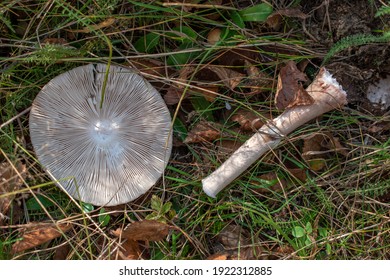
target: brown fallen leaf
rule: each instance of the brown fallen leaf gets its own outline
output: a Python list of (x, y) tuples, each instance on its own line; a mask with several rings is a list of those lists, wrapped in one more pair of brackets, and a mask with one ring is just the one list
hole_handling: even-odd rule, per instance
[(194, 128), (189, 131), (187, 136), (184, 141), (184, 143), (196, 143), (209, 142), (218, 139), (221, 135), (221, 133), (218, 125), (215, 123), (205, 121), (201, 121), (195, 125)]
[(303, 87), (303, 85), (299, 82), (304, 82), (308, 80), (305, 74), (299, 71), (294, 61), (288, 61), (285, 66), (281, 68), (278, 78), (277, 88), (275, 96), (275, 102), (278, 109), (281, 110), (288, 108), (296, 106), (307, 105), (313, 104), (314, 100), (307, 92)]
[(240, 108), (235, 112), (231, 118), (232, 121), (237, 122), (238, 122), (242, 130), (247, 131), (255, 131), (262, 127), (264, 124), (265, 120), (266, 119), (259, 116), (259, 115), (254, 112), (247, 109)]
[(140, 72), (159, 77), (164, 77), (168, 74), (170, 73), (166, 72), (169, 70), (164, 64), (157, 60), (146, 58), (135, 58), (130, 61), (130, 66), (140, 71)]
[(63, 38), (47, 38), (42, 41), (42, 44), (59, 45), (66, 45), (69, 43)]
[(91, 25), (88, 26), (82, 29), (73, 30), (71, 29), (67, 29), (65, 30), (74, 33), (90, 33), (94, 31), (100, 30), (100, 29), (108, 27), (115, 23), (116, 19), (112, 17), (113, 18), (108, 18), (105, 20), (97, 24)]
[(165, 101), (167, 105), (174, 105), (178, 103), (182, 97), (183, 93), (184, 95), (185, 84), (188, 83), (189, 78), (190, 74), (192, 74), (194, 70), (194, 68), (190, 66), (186, 66), (182, 68), (181, 68), (178, 74), (177, 81), (181, 83), (174, 83), (168, 88), (166, 93), (164, 96), (164, 101)]
[(305, 160), (309, 166), (311, 170), (315, 171), (319, 171), (325, 168), (326, 164), (325, 160), (323, 157), (324, 155), (322, 147), (322, 144), (321, 144), (324, 139), (324, 135), (318, 133), (304, 139), (304, 144), (302, 150), (302, 156)]
[(18, 190), (22, 184), (26, 176), (26, 166), (19, 161), (13, 166), (8, 162), (0, 163), (0, 225), (2, 225), (4, 219), (7, 215), (11, 204), (15, 196), (14, 192)]
[(250, 88), (251, 92), (247, 95), (252, 95), (260, 93), (264, 91), (264, 90), (271, 89), (273, 85), (273, 79), (269, 75), (262, 71), (257, 67), (247, 60), (245, 60), (245, 69), (247, 73), (248, 76), (244, 83), (245, 86)]
[(373, 124), (368, 127), (368, 132), (376, 134), (384, 132), (390, 130), (390, 121), (380, 121), (382, 122), (377, 122)]
[(261, 187), (255, 189), (255, 192), (259, 194), (270, 194), (273, 192), (277, 192), (287, 188), (288, 184), (287, 180), (280, 178), (277, 174), (273, 172), (270, 172), (259, 176), (259, 179), (264, 180), (264, 185), (259, 185), (259, 184), (258, 181), (253, 181), (254, 185), (258, 185)]
[(279, 30), (281, 26), (283, 19), (283, 17), (292, 17), (301, 19), (305, 19), (309, 16), (301, 11), (297, 8), (284, 8), (286, 9), (281, 9), (276, 11), (267, 17), (266, 24), (275, 30)]
[(257, 240), (251, 240), (249, 232), (241, 227), (237, 225), (228, 225), (221, 231), (217, 237), (217, 241), (220, 242), (224, 249), (223, 253), (222, 251), (218, 253), (222, 255), (222, 259), (225, 255), (229, 259), (252, 260), (257, 259), (261, 259), (261, 254), (264, 250)]
[(126, 239), (121, 245), (121, 247), (118, 252), (118, 255), (113, 259), (126, 260), (138, 260), (142, 258), (142, 250), (141, 250), (139, 242), (131, 239)]
[(297, 179), (301, 182), (305, 182), (307, 179), (307, 173), (305, 169), (297, 168), (289, 168), (288, 171), (293, 177)]
[(323, 147), (332, 152), (336, 152), (344, 156), (347, 156), (348, 154), (348, 150), (341, 144), (339, 139), (338, 137), (334, 137), (331, 133), (327, 133), (326, 136), (327, 136), (321, 143)]
[(141, 245), (143, 240), (147, 245), (149, 241), (160, 241), (164, 240), (169, 233), (170, 230), (174, 229), (174, 227), (157, 221), (151, 220), (142, 220), (130, 224), (124, 229), (119, 228), (114, 231), (111, 231), (112, 234), (122, 240), (124, 240), (118, 252), (115, 253), (111, 256), (115, 259), (130, 260), (137, 260), (142, 258), (143, 252)]
[(70, 230), (74, 226), (70, 223), (66, 224), (57, 224), (57, 225), (50, 223), (31, 223), (29, 224), (25, 224), (21, 230), (22, 232), (22, 239), (13, 244), (11, 252), (14, 254), (30, 249), (43, 244), (56, 238), (60, 236), (64, 233)]
[(239, 147), (244, 143), (236, 140), (226, 140), (224, 139), (220, 141), (217, 141), (216, 145), (218, 148), (218, 152), (222, 154), (223, 155), (229, 155), (239, 148)]
[(348, 151), (340, 142), (338, 138), (333, 136), (330, 132), (325, 132), (321, 133), (316, 133), (304, 139), (304, 143), (302, 151), (302, 157), (307, 160), (313, 159), (319, 157), (319, 155), (324, 155), (330, 152), (336, 152), (344, 156), (348, 156)]
[(163, 97), (164, 100), (167, 105), (173, 105), (177, 104), (180, 100), (183, 93), (183, 90), (180, 88), (171, 85), (167, 90), (166, 94)]
[(122, 239), (129, 239), (139, 241), (159, 241), (164, 240), (169, 233), (170, 229), (171, 230), (175, 228), (171, 226), (157, 221), (151, 220), (141, 220), (143, 221), (138, 221), (130, 224), (124, 229), (119, 228), (112, 232), (112, 234), (118, 237), (121, 236)]
[(271, 17), (273, 14), (277, 14), (288, 17), (292, 17), (296, 18), (305, 19), (309, 17), (310, 16), (306, 14), (302, 12), (302, 11), (297, 8), (284, 8), (286, 9), (281, 9), (277, 11), (270, 15)]
[(210, 65), (211, 66), (207, 66), (207, 68), (217, 74), (218, 76), (221, 80), (224, 85), (230, 89), (233, 90), (240, 84), (245, 75), (236, 71), (233, 70), (225, 67), (214, 66)]
[(66, 260), (69, 253), (71, 249), (71, 245), (70, 247), (69, 243), (65, 243), (60, 246), (56, 248), (53, 258), (53, 260)]
[(225, 50), (218, 56), (217, 61), (218, 65), (234, 67), (245, 67), (245, 61), (248, 61), (253, 64), (268, 62), (270, 62), (266, 56), (259, 52), (258, 48), (254, 47), (242, 46), (237, 46), (237, 47)]
[(304, 144), (302, 150), (302, 157), (306, 160), (311, 170), (315, 171), (319, 171), (326, 167), (326, 162), (325, 157), (327, 157), (329, 153), (335, 152), (345, 156), (349, 155), (347, 149), (343, 147), (338, 138), (333, 136), (330, 132), (324, 132), (322, 133), (317, 133), (308, 137), (304, 139)]
[(218, 96), (218, 92), (219, 86), (217, 85), (201, 85), (203, 86), (198, 86), (198, 88), (194, 88), (190, 90), (190, 93), (193, 94), (201, 94), (207, 101), (211, 102), (215, 101), (216, 97)]
[(228, 253), (224, 252), (226, 253), (217, 253), (213, 254), (208, 257), (207, 256), (207, 260), (227, 260), (229, 256)]

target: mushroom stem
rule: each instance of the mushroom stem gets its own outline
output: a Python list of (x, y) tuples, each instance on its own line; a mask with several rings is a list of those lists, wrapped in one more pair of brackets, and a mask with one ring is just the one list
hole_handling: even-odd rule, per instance
[(346, 97), (346, 93), (338, 83), (325, 68), (322, 68), (317, 76), (306, 90), (314, 98), (314, 103), (310, 105), (293, 107), (285, 110), (281, 115), (274, 119), (269, 121), (262, 127), (236, 151), (221, 166), (202, 181), (204, 192), (211, 197), (215, 197), (219, 192), (248, 168), (265, 153), (269, 150), (275, 148), (285, 136), (307, 122), (331, 110), (340, 108), (347, 103)]

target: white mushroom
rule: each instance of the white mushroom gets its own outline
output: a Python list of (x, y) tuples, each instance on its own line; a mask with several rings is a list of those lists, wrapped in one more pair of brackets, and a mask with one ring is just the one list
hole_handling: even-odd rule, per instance
[(126, 203), (135, 199), (150, 189), (162, 175), (169, 159), (172, 145), (171, 128), (171, 116), (163, 100), (157, 90), (131, 69), (117, 66), (110, 66), (103, 103), (100, 109), (100, 101), (106, 69), (105, 64), (91, 64), (73, 69), (54, 78), (44, 87), (34, 100), (30, 115), (30, 136), (38, 159), (53, 180), (57, 181), (74, 198), (96, 205), (116, 205)]

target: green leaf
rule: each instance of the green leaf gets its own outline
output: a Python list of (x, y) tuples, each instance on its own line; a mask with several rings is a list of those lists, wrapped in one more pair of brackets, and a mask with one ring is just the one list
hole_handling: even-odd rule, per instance
[(150, 33), (140, 38), (134, 43), (134, 47), (138, 52), (143, 53), (151, 53), (159, 43), (160, 35), (161, 34), (154, 33)]
[(176, 211), (174, 209), (170, 209), (167, 216), (168, 216), (169, 221), (170, 220), (174, 219), (174, 218), (176, 215)]
[(264, 22), (267, 18), (273, 11), (273, 7), (265, 3), (262, 3), (239, 11), (239, 13), (244, 21)]
[(176, 118), (174, 121), (173, 127), (173, 131), (174, 135), (178, 137), (181, 141), (184, 141), (188, 134), (188, 133), (187, 129), (185, 125), (180, 119)]
[(305, 229), (300, 226), (295, 226), (292, 231), (292, 235), (297, 238), (299, 238), (305, 236)]
[(169, 212), (172, 206), (172, 203), (170, 202), (168, 202), (164, 204), (161, 209), (161, 215), (163, 215)]
[(312, 244), (312, 243), (309, 237), (308, 236), (305, 240), (305, 245), (308, 246)]
[[(168, 56), (167, 63), (170, 65), (175, 66), (178, 68), (180, 68), (185, 65), (192, 60), (198, 55), (199, 51), (192, 51), (188, 52), (184, 52), (180, 53), (180, 52), (173, 54), (169, 57)], [(187, 50), (192, 48), (193, 44), (191, 43), (185, 42), (179, 46), (179, 51), (182, 50)]]
[(162, 208), (163, 204), (161, 200), (158, 196), (154, 195), (153, 195), (151, 199), (151, 208), (159, 213)]
[(312, 226), (310, 222), (307, 222), (305, 228), (307, 234), (311, 234), (313, 231)]
[(330, 255), (332, 250), (331, 251), (331, 246), (328, 242), (326, 245), (326, 251), (327, 255)]
[(195, 41), (197, 37), (197, 33), (191, 28), (186, 26), (177, 26), (179, 27), (172, 28), (172, 31), (165, 33), (167, 34), (165, 35), (174, 40), (177, 40), (183, 42), (191, 42)]
[(106, 212), (104, 208), (101, 208), (99, 212), (99, 221), (100, 225), (104, 227), (105, 226), (107, 226), (110, 220), (110, 215), (106, 214)]
[(245, 24), (244, 21), (239, 12), (235, 11), (231, 11), (230, 13), (230, 17), (233, 23), (238, 26), (238, 27), (243, 29), (245, 28)]
[(82, 208), (85, 213), (88, 213), (94, 210), (94, 206), (91, 204), (82, 202), (81, 205)]
[(190, 99), (193, 106), (196, 112), (201, 114), (202, 117), (209, 121), (214, 121), (214, 118), (211, 110), (210, 109), (210, 102), (206, 100), (203, 96), (199, 95), (200, 96), (194, 96)]
[(54, 205), (54, 203), (46, 197), (41, 195), (37, 195), (35, 199), (35, 197), (30, 198), (26, 203), (26, 208), (31, 211), (38, 210), (42, 210), (42, 208), (39, 202), (46, 208), (50, 207)]
[(321, 227), (321, 228), (318, 229), (319, 236), (323, 238), (327, 237), (328, 234), (326, 229)]

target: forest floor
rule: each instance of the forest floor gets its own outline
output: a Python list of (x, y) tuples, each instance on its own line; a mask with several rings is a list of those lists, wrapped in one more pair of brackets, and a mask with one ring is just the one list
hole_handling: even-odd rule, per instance
[[(118, 0), (25, 1), (3, 0), (0, 5), (0, 259), (390, 259), (390, 80), (385, 78), (390, 76), (390, 3), (383, 0), (325, 1), (294, 0), (245, 1), (213, 0), (144, 1)], [(54, 77), (73, 68), (90, 63), (109, 63), (134, 68), (160, 92), (173, 117), (173, 145), (172, 154), (163, 177), (152, 189), (134, 201), (114, 207), (101, 207), (73, 200), (56, 186), (37, 161), (29, 133), (29, 111), (36, 94)], [(290, 60), (306, 78), (300, 83), (305, 87), (311, 83), (322, 66), (327, 68), (347, 92), (348, 104), (303, 125), (284, 139), (279, 146), (266, 154), (214, 198), (209, 197), (203, 192), (201, 181), (219, 166), (267, 120), (278, 116), (282, 111), (275, 103), (280, 71)], [(382, 94), (376, 87), (380, 83), (386, 84)]]

